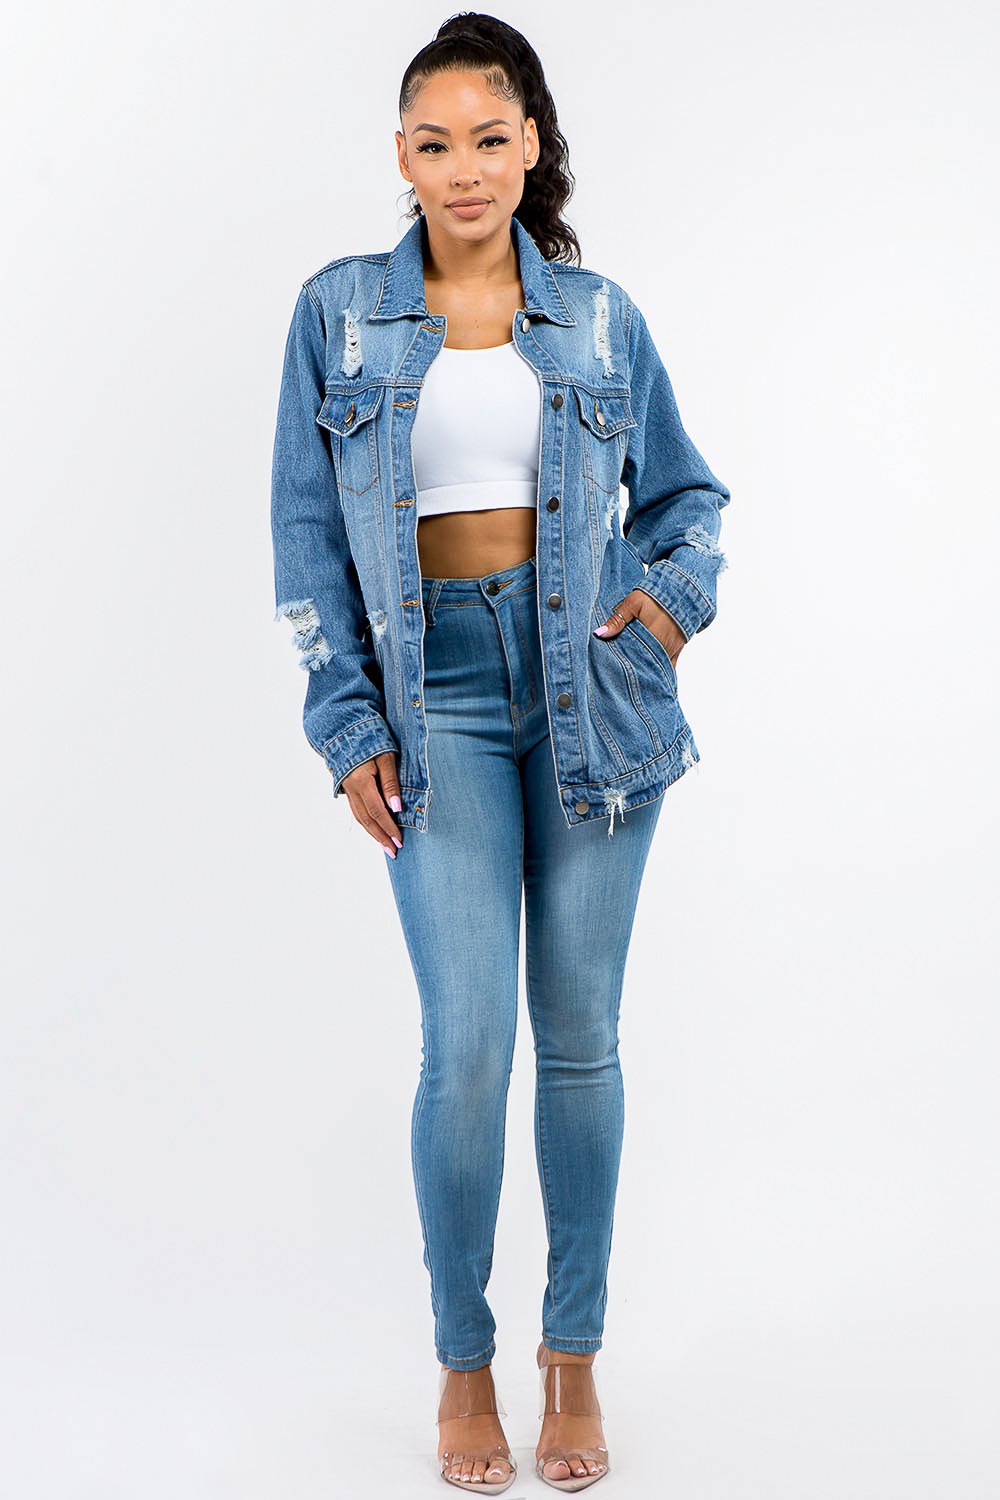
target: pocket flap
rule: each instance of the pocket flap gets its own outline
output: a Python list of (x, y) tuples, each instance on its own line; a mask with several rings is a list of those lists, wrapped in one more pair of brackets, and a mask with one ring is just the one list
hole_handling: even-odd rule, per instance
[(321, 425), (345, 437), (350, 435), (376, 414), (384, 393), (384, 387), (380, 384), (351, 389), (328, 390), (316, 420)]
[(594, 435), (600, 438), (609, 438), (626, 428), (638, 425), (631, 409), (629, 394), (626, 390), (613, 393), (603, 392), (597, 393), (580, 386), (573, 386), (579, 406), (581, 419)]

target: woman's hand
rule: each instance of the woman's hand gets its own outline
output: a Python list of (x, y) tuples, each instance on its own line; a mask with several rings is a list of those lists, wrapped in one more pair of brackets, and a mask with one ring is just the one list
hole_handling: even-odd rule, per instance
[(639, 589), (634, 589), (617, 605), (606, 623), (593, 632), (603, 638), (610, 638), (618, 635), (627, 623), (637, 618), (663, 645), (675, 669), (680, 652), (686, 642), (686, 638), (671, 615), (648, 594)]
[(392, 858), (396, 858), (396, 848), (402, 847), (398, 828), (389, 810), (401, 811), (402, 807), (395, 752), (383, 752), (356, 767), (344, 777), (342, 784), (355, 818)]

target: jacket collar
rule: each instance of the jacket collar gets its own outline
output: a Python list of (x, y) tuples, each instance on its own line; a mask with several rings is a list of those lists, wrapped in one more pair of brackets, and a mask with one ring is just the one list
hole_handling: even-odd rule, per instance
[[(389, 256), (383, 276), (379, 298), (370, 318), (382, 320), (411, 315), (428, 316), (423, 277), (423, 250), (425, 222), (422, 213), (410, 226)], [(557, 324), (568, 326), (577, 322), (570, 313), (560, 292), (550, 263), (542, 255), (533, 238), (516, 216), (511, 217), (511, 234), (517, 253), (526, 313), (540, 315)]]

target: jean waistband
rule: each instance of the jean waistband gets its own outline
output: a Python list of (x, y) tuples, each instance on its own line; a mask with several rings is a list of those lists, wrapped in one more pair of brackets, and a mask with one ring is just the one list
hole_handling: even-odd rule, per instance
[(461, 578), (438, 578), (424, 577), (422, 581), (423, 595), (425, 604), (433, 593), (435, 603), (440, 599), (455, 599), (497, 595), (501, 593), (518, 592), (536, 583), (536, 563), (534, 556), (514, 566), (495, 570), (478, 576)]

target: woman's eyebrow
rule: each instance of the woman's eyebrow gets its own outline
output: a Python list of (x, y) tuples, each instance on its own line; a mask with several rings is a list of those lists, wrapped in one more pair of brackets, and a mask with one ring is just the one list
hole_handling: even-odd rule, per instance
[[(451, 131), (446, 127), (428, 123), (422, 123), (414, 126), (413, 133), (422, 130), (430, 131), (447, 135), (451, 135)], [(470, 129), (469, 133), (474, 134), (498, 124), (509, 125), (507, 121), (500, 118), (495, 118)]]

